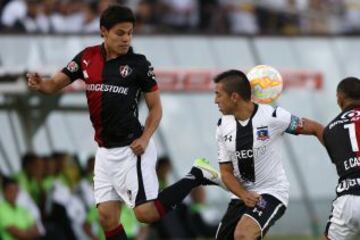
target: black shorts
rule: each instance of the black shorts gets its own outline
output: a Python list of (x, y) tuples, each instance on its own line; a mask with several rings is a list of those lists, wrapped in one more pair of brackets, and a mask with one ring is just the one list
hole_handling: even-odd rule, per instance
[(271, 226), (283, 215), (286, 209), (285, 205), (283, 203), (273, 196), (268, 194), (261, 194), (262, 198), (255, 207), (251, 208), (246, 206), (243, 201), (237, 199), (233, 199), (229, 204), (227, 211), (219, 225), (218, 230), (216, 234), (216, 240), (234, 240), (234, 235), (235, 229), (240, 219), (244, 215), (248, 216), (258, 223), (261, 230), (261, 236), (257, 239), (262, 239)]

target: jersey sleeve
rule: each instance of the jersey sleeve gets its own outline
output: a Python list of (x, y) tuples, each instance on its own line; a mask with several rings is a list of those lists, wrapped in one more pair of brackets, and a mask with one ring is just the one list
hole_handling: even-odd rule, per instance
[(81, 62), (83, 51), (82, 51), (76, 55), (67, 65), (67, 66), (63, 68), (61, 72), (68, 76), (72, 82), (78, 79), (84, 79), (83, 72), (81, 68)]
[(0, 232), (7, 228), (8, 226), (12, 225), (12, 216), (10, 212), (8, 210), (5, 204), (0, 202)]
[(227, 163), (232, 162), (226, 149), (224, 139), (221, 128), (221, 118), (219, 121), (220, 125), (219, 123), (216, 130), (216, 133), (217, 148), (218, 162), (220, 163)]
[(275, 120), (275, 132), (279, 134), (281, 134), (285, 132), (291, 134), (297, 135), (299, 131), (303, 127), (303, 123), (302, 119), (292, 114), (286, 110), (280, 107), (277, 107), (274, 111), (272, 115), (272, 116)]
[(145, 59), (145, 60), (141, 68), (141, 76), (139, 77), (139, 81), (140, 87), (143, 92), (152, 92), (157, 90), (158, 88), (158, 87), (155, 74), (154, 73), (154, 69), (149, 61)]

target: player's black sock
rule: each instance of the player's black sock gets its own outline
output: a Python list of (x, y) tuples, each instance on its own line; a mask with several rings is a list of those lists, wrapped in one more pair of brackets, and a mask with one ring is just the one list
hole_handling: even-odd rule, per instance
[(114, 229), (110, 231), (105, 232), (106, 240), (126, 240), (128, 239), (124, 230), (123, 226), (121, 225), (120, 225)]
[(160, 192), (158, 198), (155, 202), (155, 205), (159, 212), (160, 216), (164, 215), (170, 210), (175, 207), (178, 203), (182, 202), (185, 197), (189, 194), (192, 189), (200, 185), (203, 177), (201, 170), (193, 167), (189, 173), (183, 178), (177, 182)]

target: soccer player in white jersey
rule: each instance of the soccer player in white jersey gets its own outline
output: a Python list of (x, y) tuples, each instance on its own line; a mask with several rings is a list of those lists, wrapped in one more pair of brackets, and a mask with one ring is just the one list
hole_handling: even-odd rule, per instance
[(281, 146), (280, 140), (284, 133), (314, 135), (322, 142), (322, 125), (314, 121), (298, 117), (279, 107), (274, 108), (270, 105), (257, 104), (251, 101), (251, 87), (249, 81), (243, 72), (236, 70), (230, 70), (215, 76), (215, 102), (223, 115), (219, 121), (217, 129), (218, 159), (223, 182), (232, 194), (232, 199), (217, 231), (216, 239), (223, 240), (235, 239), (240, 240), (251, 240), (262, 239), (268, 230), (284, 213), (287, 207), (289, 191), (289, 183), (285, 174), (281, 159), (281, 154), (279, 150)]

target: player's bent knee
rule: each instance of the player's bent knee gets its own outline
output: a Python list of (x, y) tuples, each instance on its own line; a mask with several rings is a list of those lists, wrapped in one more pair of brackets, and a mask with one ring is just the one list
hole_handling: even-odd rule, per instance
[(152, 223), (158, 221), (160, 219), (159, 217), (155, 215), (142, 210), (134, 210), (135, 215), (138, 221), (142, 223)]
[(160, 217), (155, 207), (150, 203), (146, 203), (138, 206), (134, 208), (134, 212), (136, 217), (139, 222), (146, 223), (152, 223), (157, 221), (160, 220)]

